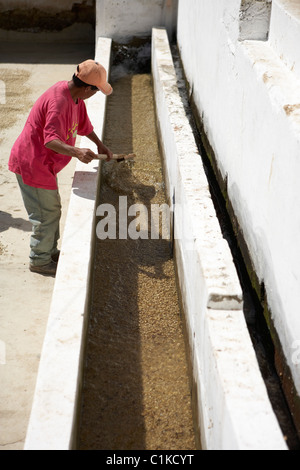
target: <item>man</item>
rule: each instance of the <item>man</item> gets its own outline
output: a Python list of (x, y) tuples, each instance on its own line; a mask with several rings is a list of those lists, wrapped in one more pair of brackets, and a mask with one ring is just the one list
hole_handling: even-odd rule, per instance
[(15, 173), (19, 184), (24, 204), (33, 227), (33, 231), (30, 242), (31, 251), (29, 268), (31, 272), (54, 276), (56, 272), (59, 253), (57, 246), (59, 238), (59, 224), (61, 216), (61, 206), (57, 183), (57, 175), (74, 157), (87, 164), (97, 157), (90, 149), (75, 147), (76, 135), (87, 136), (97, 147), (99, 154), (106, 154), (109, 161), (112, 157), (112, 153), (101, 141), (94, 131), (88, 116), (84, 101), (100, 91), (109, 96), (113, 90), (107, 80), (107, 73), (103, 66), (93, 60), (87, 60), (79, 65), (71, 81), (60, 81), (47, 90), (36, 102), (32, 109), (22, 132), (16, 141), (11, 152), (8, 165), (9, 169)]

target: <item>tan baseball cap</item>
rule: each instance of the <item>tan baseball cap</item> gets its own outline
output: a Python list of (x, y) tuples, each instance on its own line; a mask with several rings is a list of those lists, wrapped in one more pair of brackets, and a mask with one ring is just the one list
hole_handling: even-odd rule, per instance
[(80, 80), (89, 85), (95, 86), (100, 90), (106, 95), (110, 95), (113, 91), (112, 87), (107, 81), (107, 73), (104, 67), (99, 63), (94, 60), (90, 59), (79, 64), (76, 75)]

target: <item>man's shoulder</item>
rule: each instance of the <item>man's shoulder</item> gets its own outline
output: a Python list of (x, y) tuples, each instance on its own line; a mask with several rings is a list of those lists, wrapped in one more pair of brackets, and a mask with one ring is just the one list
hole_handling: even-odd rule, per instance
[(59, 81), (51, 86), (45, 93), (46, 94), (50, 96), (60, 94), (63, 96), (67, 94), (68, 88), (67, 81)]
[(65, 81), (61, 81), (56, 83), (46, 90), (40, 97), (35, 104), (45, 106), (45, 104), (48, 108), (49, 104), (51, 107), (56, 104), (58, 106), (63, 106), (64, 102), (68, 102), (68, 97), (67, 93), (68, 91), (67, 82)]

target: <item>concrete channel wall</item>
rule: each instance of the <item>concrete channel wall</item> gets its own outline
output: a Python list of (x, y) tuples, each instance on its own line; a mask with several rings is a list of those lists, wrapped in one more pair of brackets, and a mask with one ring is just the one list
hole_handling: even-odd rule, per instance
[(113, 38), (113, 40), (122, 43), (126, 43), (136, 37), (150, 37), (153, 25), (166, 27), (170, 38), (175, 34), (177, 22), (177, 16), (178, 0), (157, 0), (153, 1), (137, 0), (125, 0), (121, 2), (118, 0), (96, 0), (96, 36)]
[(153, 29), (152, 67), (158, 124), (163, 151), (168, 195), (175, 213), (175, 242), (176, 262), (182, 300), (185, 311), (194, 383), (193, 395), (198, 414), (197, 418), (200, 431), (202, 448), (210, 450), (230, 450), (285, 449), (286, 445), (271, 407), (258, 366), (243, 314), (243, 301), (241, 289), (227, 242), (223, 239), (214, 208), (201, 159), (177, 87), (177, 80), (166, 31), (162, 29)]
[[(78, 412), (78, 405), (80, 397), (83, 361), (89, 308), (89, 298), (93, 260), (94, 237), (96, 236), (95, 219), (99, 179), (99, 162), (94, 161), (87, 165), (78, 162), (76, 168), (66, 223), (62, 241), (60, 260), (56, 277), (46, 333), (43, 346), (30, 419), (25, 443), (24, 450), (70, 450), (76, 448), (76, 436)], [(88, 113), (97, 134), (101, 139), (105, 119), (106, 97), (98, 92), (88, 103)], [(97, 43), (95, 59), (100, 61), (109, 72), (110, 66), (111, 39), (100, 38)], [(88, 147), (97, 151), (86, 138), (82, 138), (80, 145), (84, 148)]]
[(252, 274), (253, 284), (265, 306), (265, 313), (276, 348), (276, 364), (299, 432), (300, 426), (300, 320), (299, 315), (300, 293), (299, 285), (300, 273), (300, 250), (299, 246), (300, 222), (300, 197), (298, 177), (300, 170), (300, 70), (299, 40), (300, 36), (300, 2), (293, 0), (220, 0), (216, 2), (201, 0), (190, 0), (188, 10), (185, 0), (179, 0), (178, 19), (178, 44), (192, 100), (198, 112), (200, 124), (203, 128), (210, 145), (210, 157), (219, 171), (219, 179), (225, 188), (243, 243), (244, 252), (250, 261), (248, 267)]

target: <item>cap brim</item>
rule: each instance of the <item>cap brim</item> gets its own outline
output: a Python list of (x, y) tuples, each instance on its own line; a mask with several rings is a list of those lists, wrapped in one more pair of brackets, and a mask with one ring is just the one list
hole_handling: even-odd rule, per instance
[(108, 96), (109, 95), (111, 95), (113, 91), (113, 89), (109, 83), (105, 83), (105, 84), (98, 88), (102, 91), (101, 92)]

